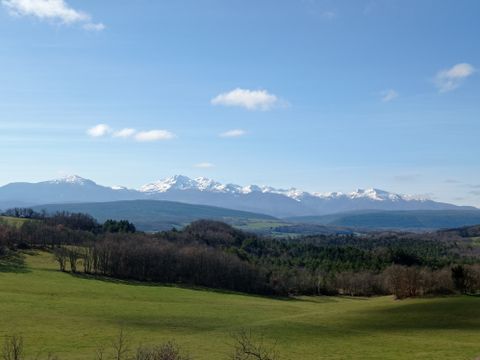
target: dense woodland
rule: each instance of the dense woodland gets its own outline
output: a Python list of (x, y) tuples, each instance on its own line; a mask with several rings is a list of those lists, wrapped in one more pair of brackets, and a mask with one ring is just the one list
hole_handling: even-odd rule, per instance
[(243, 232), (221, 222), (203, 220), (195, 222), (183, 229), (149, 234), (136, 231), (135, 226), (127, 221), (109, 220), (102, 225), (86, 214), (57, 213), (53, 216), (35, 212), (30, 209), (11, 209), (3, 215), (27, 219), (20, 227), (0, 223), (0, 256), (6, 257), (19, 250), (31, 248), (41, 248), (52, 252), (61, 270), (82, 274), (140, 281), (197, 286), (267, 295), (329, 295), (342, 294), (358, 296), (393, 294), (398, 298), (428, 295), (477, 292), (480, 288), (480, 253), (475, 238), (480, 236), (480, 226), (423, 234), (388, 232), (357, 235), (349, 234), (309, 236), (291, 239), (267, 238)]

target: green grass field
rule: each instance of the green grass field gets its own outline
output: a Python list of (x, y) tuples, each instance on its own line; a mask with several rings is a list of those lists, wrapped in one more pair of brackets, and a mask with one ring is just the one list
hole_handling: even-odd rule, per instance
[(4, 224), (12, 226), (19, 227), (24, 223), (31, 220), (25, 219), (12, 217), (0, 216), (0, 224)]
[(264, 334), (266, 341), (276, 341), (283, 359), (297, 360), (338, 359), (429, 359), (433, 360), (448, 359), (471, 360), (480, 355), (480, 297), (452, 297), (396, 301), (389, 297), (367, 299), (338, 297), (306, 298), (286, 300), (171, 287), (148, 286), (75, 277), (58, 271), (49, 254), (42, 253), (34, 256), (26, 256), (26, 269), (20, 272), (18, 266), (0, 273), (0, 336), (17, 332), (24, 336), (28, 353), (34, 356), (38, 350), (56, 353), (62, 359), (93, 359), (94, 350), (100, 343), (109, 344), (122, 326), (131, 337), (132, 343), (148, 344), (173, 339), (188, 350), (195, 359), (212, 360), (228, 358), (231, 342), (231, 334), (241, 329), (250, 329), (256, 334)]

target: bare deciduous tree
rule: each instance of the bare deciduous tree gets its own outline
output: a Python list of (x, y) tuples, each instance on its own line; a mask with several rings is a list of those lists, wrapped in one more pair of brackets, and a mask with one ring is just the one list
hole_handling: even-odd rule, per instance
[(113, 356), (115, 360), (124, 360), (128, 359), (128, 356), (130, 352), (128, 341), (127, 337), (123, 330), (124, 329), (121, 329), (117, 337), (113, 343), (112, 342), (112, 347), (114, 352), (114, 356)]
[(66, 271), (67, 255), (67, 251), (65, 248), (61, 247), (58, 248), (54, 250), (54, 255), (55, 259), (58, 263), (61, 271), (64, 272)]
[(23, 338), (17, 335), (13, 335), (5, 338), (4, 345), (2, 351), (2, 360), (20, 360), (24, 359), (24, 353)]
[(263, 337), (258, 338), (260, 339), (255, 338), (252, 332), (242, 331), (234, 336), (235, 343), (234, 346), (234, 351), (232, 355), (231, 360), (279, 360), (279, 356), (274, 346), (270, 346), (265, 343)]
[(95, 353), (95, 360), (104, 360), (105, 358), (105, 354), (104, 356), (105, 351), (105, 347), (103, 345), (98, 347), (97, 346)]
[(73, 248), (74, 249), (68, 249), (68, 256), (70, 264), (70, 268), (72, 273), (76, 273), (77, 269), (77, 263), (80, 257), (78, 250)]
[(146, 347), (139, 347), (133, 360), (188, 360), (191, 358), (187, 355), (183, 354), (179, 346), (173, 341), (169, 341), (159, 346), (150, 348)]

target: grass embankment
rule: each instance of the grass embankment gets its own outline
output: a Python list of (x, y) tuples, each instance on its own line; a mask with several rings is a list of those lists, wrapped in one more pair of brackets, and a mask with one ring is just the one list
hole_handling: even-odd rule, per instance
[(480, 354), (480, 297), (452, 297), (395, 301), (390, 296), (370, 299), (337, 297), (307, 298), (284, 300), (208, 291), (104, 281), (72, 276), (58, 271), (49, 254), (42, 253), (36, 256), (26, 255), (26, 269), (20, 271), (18, 267), (6, 268), (0, 275), (0, 336), (15, 332), (24, 336), (28, 352), (33, 356), (37, 351), (54, 352), (63, 359), (76, 360), (91, 359), (98, 344), (109, 344), (122, 326), (130, 336), (133, 344), (149, 344), (173, 338), (197, 359), (206, 360), (227, 359), (231, 343), (230, 334), (241, 329), (251, 329), (255, 333), (263, 333), (267, 341), (276, 341), (283, 359), (299, 360), (338, 359), (408, 359), (437, 360), (446, 359), (471, 360)]

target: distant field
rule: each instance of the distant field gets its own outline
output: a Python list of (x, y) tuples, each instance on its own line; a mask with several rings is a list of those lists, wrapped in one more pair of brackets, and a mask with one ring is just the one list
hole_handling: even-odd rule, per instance
[(9, 225), (18, 227), (22, 225), (25, 222), (29, 220), (25, 219), (10, 217), (0, 216), (0, 224), (4, 223)]
[(243, 328), (264, 334), (267, 341), (277, 341), (283, 359), (297, 360), (340, 359), (428, 359), (435, 360), (444, 359), (471, 360), (480, 354), (480, 297), (453, 297), (396, 301), (389, 297), (368, 299), (335, 297), (307, 298), (285, 300), (199, 290), (118, 283), (74, 277), (57, 271), (50, 254), (43, 254), (26, 257), (27, 268), (23, 272), (16, 268), (0, 274), (0, 336), (14, 332), (24, 334), (28, 352), (32, 355), (40, 348), (44, 353), (54, 352), (63, 359), (75, 360), (92, 359), (95, 347), (101, 343), (109, 344), (121, 326), (131, 335), (133, 343), (147, 344), (173, 338), (199, 360), (229, 359), (230, 334)]
[(480, 246), (480, 237), (473, 237), (472, 239), (471, 237), (472, 243), (473, 244), (476, 246)]
[(276, 235), (274, 229), (280, 226), (285, 226), (290, 225), (287, 223), (280, 220), (259, 220), (254, 219), (247, 221), (241, 221), (231, 222), (231, 225), (235, 227), (244, 231), (250, 232), (254, 232), (259, 234), (272, 235)]

